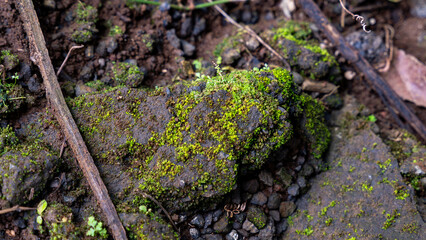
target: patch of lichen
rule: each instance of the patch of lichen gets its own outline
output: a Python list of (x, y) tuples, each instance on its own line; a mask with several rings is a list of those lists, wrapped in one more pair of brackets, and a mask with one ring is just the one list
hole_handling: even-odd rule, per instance
[(307, 49), (315, 53), (322, 55), (321, 61), (328, 62), (334, 64), (338, 64), (333, 56), (329, 54), (327, 50), (323, 49), (319, 46), (318, 42), (312, 39), (312, 32), (309, 27), (309, 23), (303, 22), (287, 21), (281, 24), (285, 25), (280, 28), (273, 29), (274, 34), (273, 41), (274, 44), (280, 41), (279, 40), (284, 38), (291, 41), (295, 42), (297, 45), (302, 46)]

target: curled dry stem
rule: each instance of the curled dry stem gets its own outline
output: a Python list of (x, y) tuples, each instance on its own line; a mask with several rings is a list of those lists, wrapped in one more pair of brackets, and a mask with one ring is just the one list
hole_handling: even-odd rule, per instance
[(362, 25), (363, 29), (364, 32), (369, 33), (372, 31), (370, 30), (368, 30), (366, 29), (367, 25), (366, 25), (364, 17), (361, 16), (353, 13), (350, 11), (345, 7), (343, 2), (341, 1), (343, 0), (339, 0), (340, 4), (344, 11), (351, 15), (354, 19)]

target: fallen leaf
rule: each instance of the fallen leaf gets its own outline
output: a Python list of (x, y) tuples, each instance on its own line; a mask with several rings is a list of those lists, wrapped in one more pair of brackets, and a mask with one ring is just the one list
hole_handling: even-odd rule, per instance
[(382, 74), (384, 78), (396, 93), (402, 98), (409, 101), (413, 102), (419, 106), (426, 107), (426, 66), (413, 56), (405, 53), (403, 50), (397, 50), (396, 54), (389, 71)]

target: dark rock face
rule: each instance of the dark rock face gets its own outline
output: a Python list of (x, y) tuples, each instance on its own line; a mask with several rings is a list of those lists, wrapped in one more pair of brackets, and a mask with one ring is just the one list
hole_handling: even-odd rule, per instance
[[(355, 121), (347, 121), (346, 117), (352, 113), (358, 111), (356, 105), (348, 102), (335, 122), (340, 126), (333, 135), (333, 137), (328, 157), (329, 170), (320, 174), (313, 180), (311, 189), (297, 202), (298, 210), (293, 216), (289, 228), (282, 239), (297, 239), (309, 237), (313, 239), (329, 239), (342, 238), (347, 239), (354, 236), (358, 239), (372, 239), (376, 238), (391, 239), (421, 239), (424, 234), (424, 224), (416, 209), (412, 189), (404, 183), (399, 172), (398, 163), (382, 140), (370, 128), (369, 123), (362, 119)], [(363, 121), (368, 126), (358, 129), (362, 124), (358, 121)]]
[(0, 196), (11, 204), (14, 205), (26, 203), (43, 190), (46, 183), (50, 178), (52, 172), (59, 159), (51, 153), (49, 149), (42, 145), (36, 139), (31, 143), (19, 143), (10, 127), (1, 129), (0, 143), (1, 152), (3, 152), (0, 157), (0, 181), (1, 191)]

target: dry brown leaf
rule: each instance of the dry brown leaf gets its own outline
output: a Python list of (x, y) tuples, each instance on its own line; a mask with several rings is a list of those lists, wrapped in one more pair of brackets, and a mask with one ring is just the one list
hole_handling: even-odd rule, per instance
[(390, 70), (386, 73), (382, 74), (384, 78), (396, 93), (402, 98), (409, 101), (413, 102), (419, 106), (426, 107), (426, 66), (413, 56), (405, 53), (403, 50), (397, 50), (396, 55), (392, 63)]

